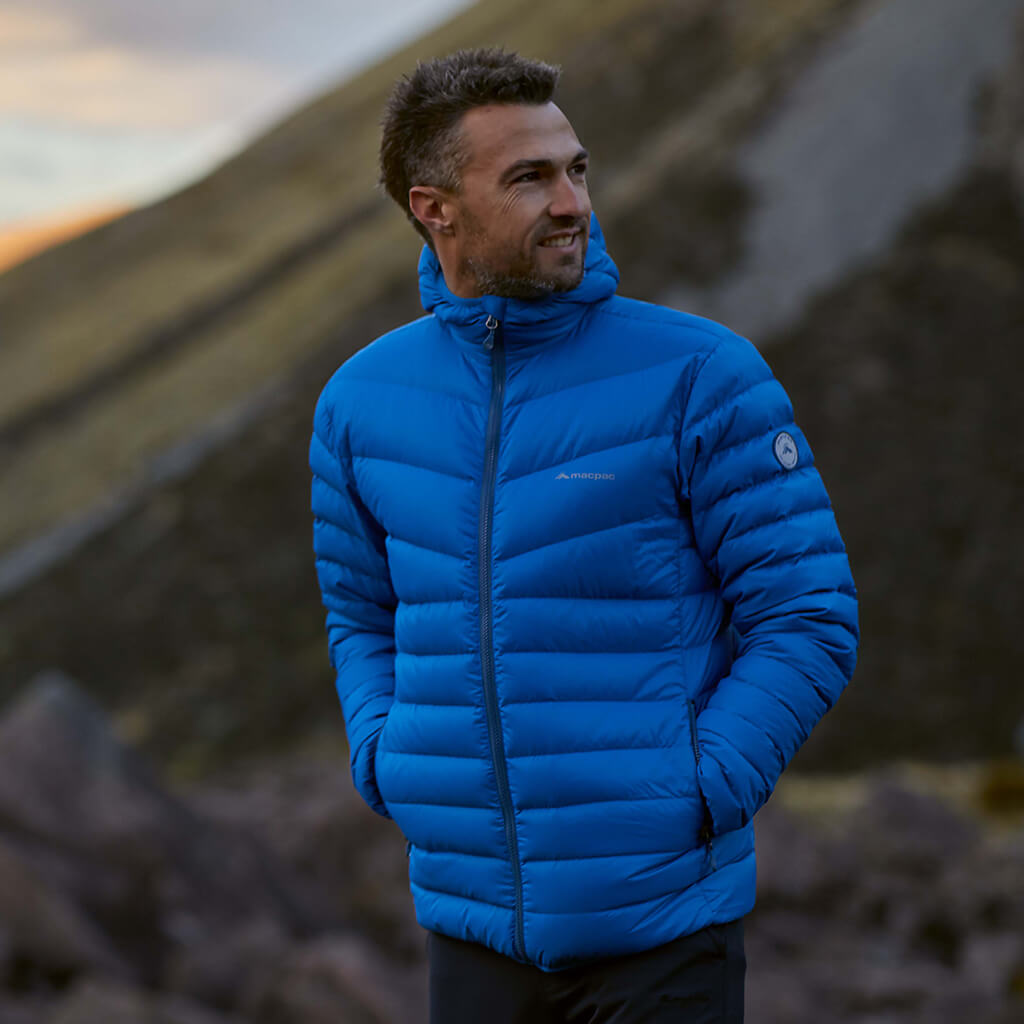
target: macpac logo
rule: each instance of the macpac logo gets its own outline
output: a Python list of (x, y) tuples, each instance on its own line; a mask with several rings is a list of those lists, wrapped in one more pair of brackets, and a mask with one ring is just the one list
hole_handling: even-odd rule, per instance
[(773, 452), (780, 465), (787, 471), (792, 470), (797, 464), (799, 460), (799, 452), (796, 442), (790, 433), (783, 431), (777, 434), (773, 442)]
[(554, 478), (557, 480), (611, 480), (615, 479), (615, 473), (577, 472), (568, 474), (561, 472)]

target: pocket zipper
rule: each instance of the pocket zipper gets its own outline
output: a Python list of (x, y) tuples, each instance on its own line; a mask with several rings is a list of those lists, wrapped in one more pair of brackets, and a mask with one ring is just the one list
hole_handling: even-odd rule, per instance
[(699, 838), (707, 845), (712, 871), (717, 870), (713, 839), (712, 824), (709, 820), (709, 811), (700, 786), (700, 770), (701, 754), (697, 734), (697, 719), (695, 705), (693, 699), (687, 699), (687, 705), (690, 728), (691, 746), (694, 758), (696, 770), (696, 782), (704, 818), (699, 833)]

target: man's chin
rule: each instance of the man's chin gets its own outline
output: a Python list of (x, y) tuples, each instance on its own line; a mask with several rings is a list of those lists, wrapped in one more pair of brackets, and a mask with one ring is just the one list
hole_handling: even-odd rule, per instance
[(579, 260), (572, 260), (571, 264), (561, 267), (559, 272), (549, 276), (553, 284), (552, 291), (559, 292), (571, 291), (582, 282), (584, 275), (583, 260), (581, 256)]
[(583, 267), (565, 268), (559, 273), (516, 275), (476, 274), (478, 290), (482, 293), (508, 298), (531, 300), (542, 299), (554, 293), (563, 293), (573, 290), (581, 283), (583, 276)]

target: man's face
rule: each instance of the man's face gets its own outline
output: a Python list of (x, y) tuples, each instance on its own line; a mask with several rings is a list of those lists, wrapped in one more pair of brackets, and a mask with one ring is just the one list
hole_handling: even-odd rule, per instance
[(464, 297), (492, 294), (516, 298), (537, 298), (576, 287), (582, 279), (589, 234), (590, 200), (586, 182), (587, 156), (564, 114), (552, 102), (545, 105), (494, 105), (473, 109), (463, 116), (460, 127), (468, 157), (461, 173), (461, 190), (451, 198), (452, 253), (455, 280), (448, 283), (453, 292)]

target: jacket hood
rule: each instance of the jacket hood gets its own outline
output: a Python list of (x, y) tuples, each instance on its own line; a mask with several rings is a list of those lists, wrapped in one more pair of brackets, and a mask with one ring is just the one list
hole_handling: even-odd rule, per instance
[(432, 313), (455, 334), (464, 340), (479, 344), (487, 337), (486, 319), (491, 315), (501, 321), (506, 342), (524, 344), (541, 342), (563, 334), (584, 316), (590, 306), (613, 295), (619, 283), (619, 273), (605, 246), (603, 235), (596, 217), (592, 213), (583, 280), (575, 289), (534, 300), (514, 299), (491, 295), (468, 299), (455, 296), (447, 287), (436, 253), (424, 245), (419, 262), (419, 280), (422, 305), (428, 313)]

